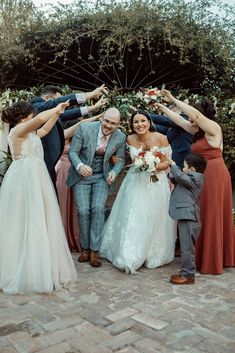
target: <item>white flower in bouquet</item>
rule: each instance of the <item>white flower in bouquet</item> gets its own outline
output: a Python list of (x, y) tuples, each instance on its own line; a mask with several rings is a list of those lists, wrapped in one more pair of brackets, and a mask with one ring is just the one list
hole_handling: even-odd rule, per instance
[(161, 159), (163, 155), (159, 149), (159, 148), (156, 147), (148, 151), (145, 151), (141, 150), (137, 156), (135, 158), (133, 164), (134, 168), (138, 171), (145, 172), (149, 172), (151, 181), (155, 182), (159, 180), (156, 174), (157, 173), (156, 169), (159, 164), (160, 162), (161, 164)]
[(134, 166), (137, 168), (139, 168), (143, 167), (144, 163), (143, 159), (141, 158), (139, 158), (137, 157), (134, 162)]
[(147, 166), (147, 171), (151, 172), (155, 171), (156, 167), (156, 158), (152, 152), (153, 151), (146, 151), (145, 158), (145, 162)]
[(161, 102), (162, 100), (162, 96), (161, 91), (157, 88), (151, 88), (153, 89), (146, 90), (144, 91), (143, 98), (142, 98), (146, 104), (148, 104), (152, 102)]
[(139, 99), (141, 99), (142, 101), (143, 97), (143, 93), (141, 92), (137, 92), (136, 94), (136, 98)]

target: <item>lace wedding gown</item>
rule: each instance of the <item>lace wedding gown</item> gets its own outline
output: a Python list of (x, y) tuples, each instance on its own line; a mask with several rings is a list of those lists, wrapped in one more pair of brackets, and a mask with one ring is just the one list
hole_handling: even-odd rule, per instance
[[(176, 232), (175, 222), (168, 215), (170, 191), (166, 174), (163, 170), (157, 174), (159, 180), (155, 183), (150, 180), (150, 173), (146, 172), (136, 172), (132, 166), (128, 172), (120, 188), (108, 219), (104, 226), (103, 235), (100, 251), (102, 257), (107, 259), (113, 263), (113, 265), (128, 273), (133, 273), (144, 264), (147, 268), (155, 268), (166, 264), (172, 261), (174, 257), (175, 238)], [(132, 160), (141, 151), (130, 145), (130, 153)], [(164, 152), (171, 152), (170, 147), (159, 148)]]
[(40, 138), (35, 133), (29, 133), (25, 139), (15, 138), (13, 128), (9, 135), (9, 144), (13, 158), (13, 161), (4, 177), (0, 192), (0, 223), (1, 227), (0, 236), (0, 288), (6, 293), (48, 292), (69, 285), (69, 282), (75, 280), (77, 276), (73, 261), (69, 251), (64, 231), (57, 199), (54, 189), (43, 159), (43, 151)]

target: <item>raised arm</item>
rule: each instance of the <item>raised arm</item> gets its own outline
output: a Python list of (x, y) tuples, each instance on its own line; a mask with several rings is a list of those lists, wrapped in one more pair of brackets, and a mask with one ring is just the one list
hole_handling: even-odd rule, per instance
[(100, 98), (102, 94), (106, 95), (108, 92), (108, 90), (104, 83), (103, 85), (102, 85), (99, 87), (98, 87), (94, 90), (90, 92), (86, 92), (85, 94), (86, 100), (89, 100), (95, 98), (93, 99), (97, 99)]
[(174, 112), (168, 108), (164, 105), (159, 103), (155, 103), (155, 106), (159, 108), (162, 112), (164, 114), (174, 123), (182, 128), (186, 131), (192, 134), (195, 134), (196, 131), (195, 130), (190, 124), (190, 122), (185, 119), (179, 114)]
[(195, 123), (207, 134), (211, 136), (217, 136), (218, 134), (221, 135), (221, 129), (219, 125), (214, 121), (210, 119), (209, 119), (196, 109), (188, 104), (181, 101), (172, 96), (172, 94), (168, 91), (164, 89), (163, 92), (164, 97), (171, 103), (173, 103), (181, 110), (187, 115), (190, 120), (190, 121)]
[(72, 138), (72, 137), (74, 134), (76, 130), (79, 125), (85, 122), (93, 122), (99, 120), (102, 116), (102, 114), (99, 114), (99, 115), (89, 118), (84, 119), (78, 122), (72, 126), (64, 130), (64, 134), (65, 140)]
[[(38, 135), (41, 137), (45, 136), (52, 128), (57, 120), (58, 120), (60, 114), (63, 113), (64, 109), (69, 106), (69, 102), (65, 102), (58, 105), (54, 108), (48, 110), (38, 114), (37, 116), (33, 117), (25, 122), (17, 125), (15, 129), (15, 132), (16, 136), (21, 138), (26, 136), (29, 133), (37, 130)], [(43, 127), (38, 130), (39, 129), (38, 128), (43, 125)]]
[(66, 129), (66, 125), (70, 123), (72, 121), (78, 118), (84, 119), (84, 116), (94, 111), (104, 107), (107, 103), (107, 99), (105, 98), (100, 98), (95, 104), (87, 106), (83, 106), (80, 108), (76, 108), (65, 110), (65, 111), (60, 117), (62, 124)]
[(195, 187), (198, 183), (193, 174), (192, 173), (186, 174), (181, 171), (179, 167), (175, 164), (174, 164), (172, 165), (171, 166), (171, 171), (170, 171), (174, 178), (175, 182), (183, 185), (188, 189), (190, 190)]
[(100, 108), (104, 108), (107, 104), (108, 103), (108, 99), (106, 98), (101, 97), (94, 105), (88, 106), (87, 107), (88, 112), (90, 113), (95, 110), (99, 110)]
[(168, 128), (171, 127), (176, 127), (177, 125), (170, 119), (166, 116), (164, 115), (150, 114), (151, 120), (152, 120), (154, 124), (159, 125), (161, 125)]

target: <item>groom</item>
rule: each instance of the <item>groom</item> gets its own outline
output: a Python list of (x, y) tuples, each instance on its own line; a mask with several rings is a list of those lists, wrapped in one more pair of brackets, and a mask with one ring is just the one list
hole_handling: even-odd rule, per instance
[[(124, 167), (125, 147), (126, 136), (118, 128), (120, 120), (120, 113), (118, 109), (114, 108), (109, 108), (104, 113), (101, 122), (87, 123), (81, 124), (74, 135), (69, 152), (69, 157), (72, 165), (67, 180), (67, 185), (73, 188), (73, 192), (78, 214), (80, 229), (82, 252), (78, 260), (80, 262), (86, 262), (90, 261), (90, 265), (94, 267), (98, 267), (102, 264), (98, 253), (101, 239), (101, 234), (104, 224), (104, 210), (109, 190), (109, 186), (114, 183), (116, 177)], [(112, 164), (111, 159), (114, 155), (118, 157), (115, 165)]]

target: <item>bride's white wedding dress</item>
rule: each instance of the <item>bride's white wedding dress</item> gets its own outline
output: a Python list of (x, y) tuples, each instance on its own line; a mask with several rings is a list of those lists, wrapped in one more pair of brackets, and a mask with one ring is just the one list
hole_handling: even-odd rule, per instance
[(67, 244), (57, 199), (54, 189), (43, 159), (43, 150), (40, 138), (35, 133), (29, 133), (24, 140), (15, 137), (13, 128), (9, 135), (9, 144), (13, 158), (13, 161), (4, 177), (0, 190), (0, 289), (7, 293), (50, 292), (54, 289), (59, 289), (63, 286), (67, 286), (77, 278), (75, 267)]
[[(144, 264), (147, 268), (153, 268), (161, 266), (171, 262), (174, 258), (174, 253), (176, 230), (175, 223), (168, 214), (170, 193), (169, 185), (166, 174), (163, 170), (157, 174), (159, 180), (155, 182), (150, 181), (150, 172), (138, 172), (131, 166), (120, 188), (108, 219), (105, 223), (100, 251), (102, 257), (107, 259), (112, 262), (114, 266), (128, 273), (133, 273)], [(129, 145), (132, 160), (141, 150)], [(171, 152), (170, 147), (162, 147), (162, 152)]]

